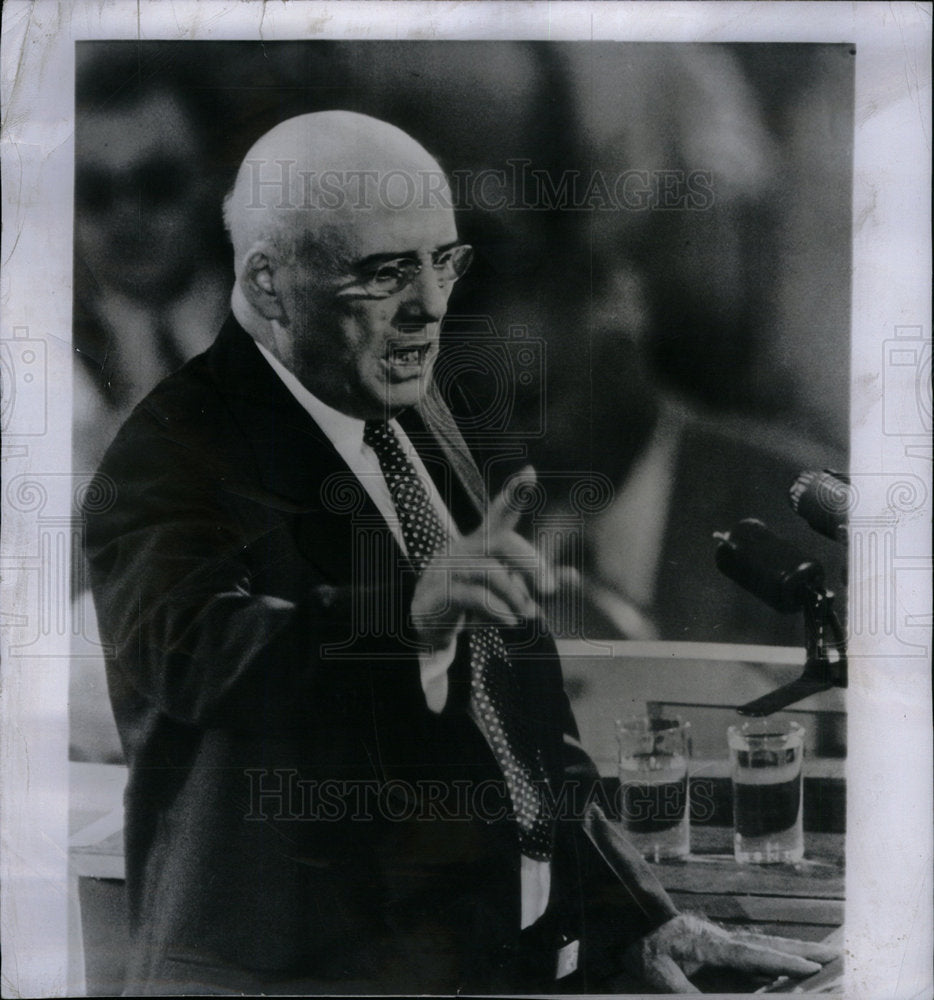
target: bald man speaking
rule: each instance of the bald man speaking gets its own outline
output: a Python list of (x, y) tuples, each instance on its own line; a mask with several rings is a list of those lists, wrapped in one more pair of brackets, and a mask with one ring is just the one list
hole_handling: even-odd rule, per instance
[(88, 509), (88, 546), (114, 711), (129, 764), (125, 831), (131, 945), (127, 993), (483, 993), (611, 991), (623, 981), (679, 991), (694, 989), (684, 974), (704, 961), (795, 974), (815, 971), (829, 955), (812, 945), (774, 939), (738, 939), (700, 919), (680, 915), (649, 870), (600, 809), (597, 772), (579, 745), (553, 642), (540, 612), (540, 597), (574, 582), (519, 536), (508, 494), (487, 499), (482, 475), (431, 375), (449, 295), (470, 264), (472, 249), (460, 243), (444, 173), (420, 145), (392, 125), (338, 110), (290, 119), (261, 138), (246, 157), (224, 208), (236, 266), (231, 314), (211, 347), (157, 387), (126, 421), (100, 468), (117, 497), (106, 509)]

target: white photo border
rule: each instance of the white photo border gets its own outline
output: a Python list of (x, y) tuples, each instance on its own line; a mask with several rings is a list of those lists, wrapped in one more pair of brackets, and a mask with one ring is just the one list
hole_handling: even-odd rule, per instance
[[(906, 572), (896, 579), (896, 609), (929, 607), (931, 481), (930, 396), (923, 369), (907, 389), (920, 392), (920, 402), (899, 395), (906, 386), (888, 379), (888, 344), (930, 343), (930, 240), (931, 5), (914, 3), (724, 3), (374, 2), (239, 3), (222, 0), (99, 3), (8, 0), (3, 17), (2, 85), (3, 129), (2, 340), (16, 352), (15, 370), (4, 373), (5, 391), (20, 394), (4, 439), (3, 470), (2, 767), (0, 782), (3, 996), (58, 996), (67, 994), (67, 725), (69, 628), (49, 629), (41, 646), (17, 650), (18, 633), (33, 616), (67, 616), (67, 574), (41, 593), (36, 583), (37, 514), (70, 518), (71, 330), (74, 42), (82, 39), (167, 40), (403, 39), (409, 38), (593, 40), (694, 42), (741, 41), (852, 42), (856, 46), (851, 407), (853, 470), (922, 482), (926, 493), (910, 551), (897, 554)], [(915, 622), (921, 656), (905, 660), (865, 642), (854, 646), (848, 700), (849, 731), (845, 953), (847, 997), (918, 997), (932, 994), (931, 616)], [(46, 495), (10, 495), (20, 477), (41, 477)], [(910, 423), (916, 406), (927, 407), (927, 428)]]

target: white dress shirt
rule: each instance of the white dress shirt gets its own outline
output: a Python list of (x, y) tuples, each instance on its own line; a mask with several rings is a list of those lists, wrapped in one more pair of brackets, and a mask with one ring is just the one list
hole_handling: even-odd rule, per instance
[[(292, 395), (312, 418), (335, 448), (362, 485), (383, 517), (403, 552), (406, 546), (396, 509), (375, 452), (363, 439), (365, 422), (337, 411), (316, 397), (264, 346), (256, 341), (258, 349)], [(447, 700), (448, 688), (447, 672), (454, 658), (458, 632), (451, 642), (441, 649), (419, 652), (420, 678), (427, 705), (433, 712), (441, 713)], [(550, 864), (523, 856), (521, 860), (521, 927), (525, 928), (539, 918), (546, 908), (550, 892)], [(432, 506), (452, 537), (459, 537), (459, 532), (450, 513), (418, 454), (402, 427), (394, 419), (389, 421), (404, 452), (411, 462), (428, 493)]]

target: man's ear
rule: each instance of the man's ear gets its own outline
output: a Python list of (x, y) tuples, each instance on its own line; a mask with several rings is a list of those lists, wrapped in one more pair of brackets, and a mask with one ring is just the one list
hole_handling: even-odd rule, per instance
[(279, 297), (276, 279), (277, 264), (275, 256), (265, 244), (256, 244), (245, 254), (240, 271), (240, 283), (245, 296), (252, 307), (267, 320), (285, 321), (285, 313), (283, 305)]

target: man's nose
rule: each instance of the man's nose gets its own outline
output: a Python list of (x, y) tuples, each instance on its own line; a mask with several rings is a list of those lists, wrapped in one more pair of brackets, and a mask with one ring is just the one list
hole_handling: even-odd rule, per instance
[(431, 323), (440, 321), (445, 316), (451, 284), (441, 282), (432, 266), (428, 265), (424, 267), (404, 291), (400, 307), (401, 318), (408, 322)]

